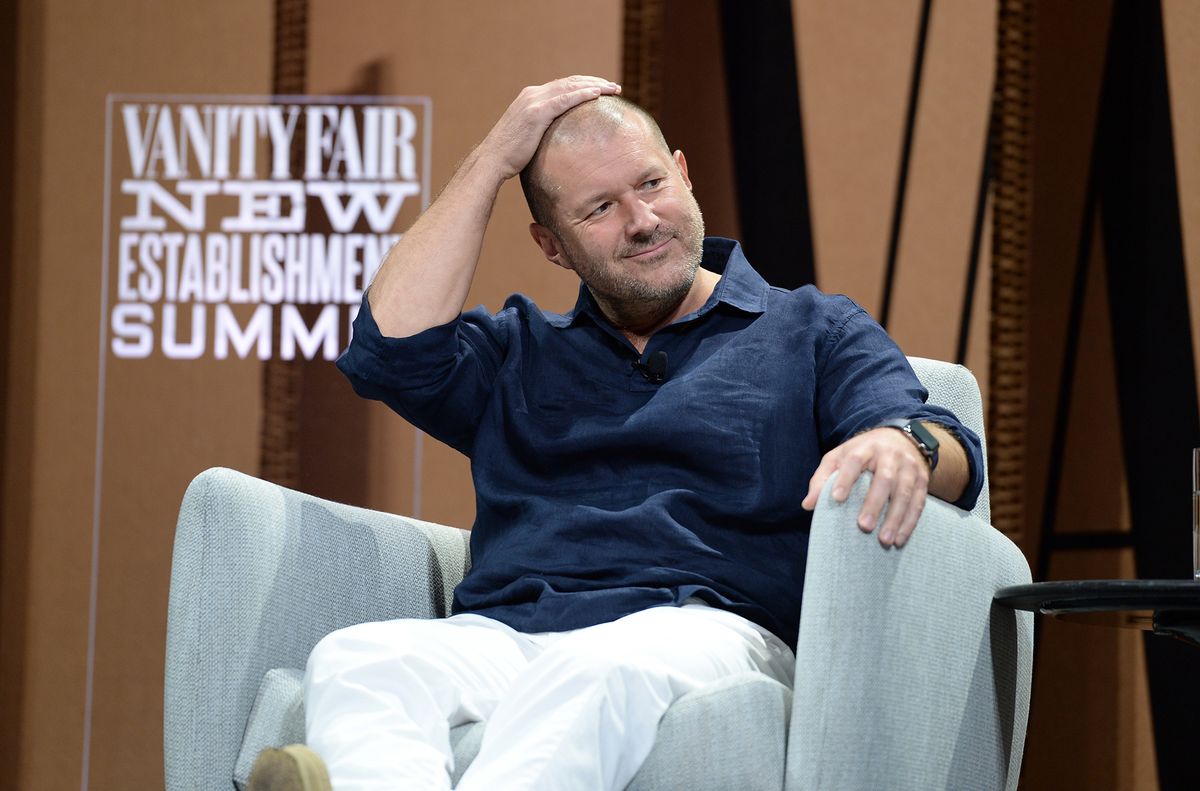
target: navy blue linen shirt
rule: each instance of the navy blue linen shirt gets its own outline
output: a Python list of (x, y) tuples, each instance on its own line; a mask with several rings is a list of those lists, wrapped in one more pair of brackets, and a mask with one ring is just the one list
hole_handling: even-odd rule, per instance
[[(980, 492), (982, 463), (978, 439), (946, 410), (925, 404), (926, 394), (899, 349), (867, 313), (846, 297), (825, 295), (810, 285), (791, 292), (771, 287), (751, 268), (736, 241), (706, 238), (702, 266), (723, 275), (706, 305), (655, 333), (642, 355), (609, 323), (583, 285), (575, 309), (563, 316), (542, 311), (524, 295), (513, 295), (495, 316), (478, 307), (448, 324), (402, 339), (382, 337), (365, 298), (355, 323), (353, 342), (337, 363), (361, 396), (381, 400), (418, 427), (470, 457), (478, 510), (471, 538), (473, 566), (455, 592), (454, 612), (478, 612), (526, 632), (567, 630), (605, 622), (651, 606), (679, 604), (693, 596), (757, 622), (794, 646), (797, 637), (810, 517), (800, 505), (822, 454), (854, 434), (894, 417), (915, 417), (942, 423), (964, 440), (971, 468), (970, 482), (958, 505), (970, 509)], [(669, 358), (665, 382), (653, 384), (633, 364), (660, 350)]]

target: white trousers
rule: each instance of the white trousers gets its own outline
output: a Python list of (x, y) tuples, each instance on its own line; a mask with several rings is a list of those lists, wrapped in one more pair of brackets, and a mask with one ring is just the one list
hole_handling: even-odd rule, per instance
[(789, 648), (769, 632), (737, 615), (701, 604), (653, 607), (612, 622), (567, 632), (522, 634), (494, 620), (468, 613), (439, 620), (400, 620), (363, 624), (334, 632), (319, 643), (310, 655), (305, 680), (307, 742), (326, 762), (335, 791), (449, 789), (453, 758), (449, 737), (450, 727), (487, 719), (481, 750), (458, 784), (459, 790), (564, 789), (624, 790), (650, 752), (660, 719), (675, 698), (733, 672), (758, 670), (790, 687), (795, 660)]

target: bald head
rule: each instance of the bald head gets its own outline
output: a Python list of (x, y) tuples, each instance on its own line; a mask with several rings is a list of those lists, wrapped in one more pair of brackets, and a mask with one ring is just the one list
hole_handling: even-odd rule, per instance
[(618, 131), (641, 129), (655, 140), (670, 155), (670, 149), (656, 121), (640, 106), (618, 95), (604, 95), (576, 106), (554, 120), (547, 129), (531, 161), (520, 173), (520, 182), (534, 221), (552, 230), (556, 229), (554, 213), (555, 201), (554, 186), (545, 182), (543, 165), (546, 152), (550, 147), (562, 145), (578, 147), (604, 139)]

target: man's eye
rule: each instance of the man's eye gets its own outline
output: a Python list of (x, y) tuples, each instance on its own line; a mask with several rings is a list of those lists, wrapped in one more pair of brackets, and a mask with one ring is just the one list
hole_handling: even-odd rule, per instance
[(607, 202), (597, 206), (592, 212), (590, 216), (600, 216), (607, 212), (611, 204)]
[(648, 180), (643, 183), (643, 187), (647, 188), (652, 189), (660, 185), (664, 180), (663, 178), (657, 178)]

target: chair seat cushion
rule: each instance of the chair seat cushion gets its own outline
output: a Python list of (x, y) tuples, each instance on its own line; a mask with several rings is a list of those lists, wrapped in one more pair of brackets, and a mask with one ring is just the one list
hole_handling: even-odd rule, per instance
[[(682, 788), (703, 791), (782, 789), (791, 689), (754, 671), (733, 675), (681, 697), (671, 706), (660, 723), (654, 748), (629, 787), (629, 791), (665, 791)], [(244, 735), (235, 770), (234, 785), (243, 791), (257, 755), (262, 749), (304, 741), (303, 670), (278, 668), (268, 672), (261, 683)], [(456, 784), (479, 750), (485, 723), (470, 723), (452, 728), (450, 736), (455, 758), (452, 782)]]
[(682, 696), (670, 707), (660, 723), (654, 749), (628, 787), (629, 791), (727, 791), (732, 788), (741, 791), (777, 791), (783, 787), (788, 723), (792, 694), (788, 687), (757, 672), (746, 672), (730, 676)]

